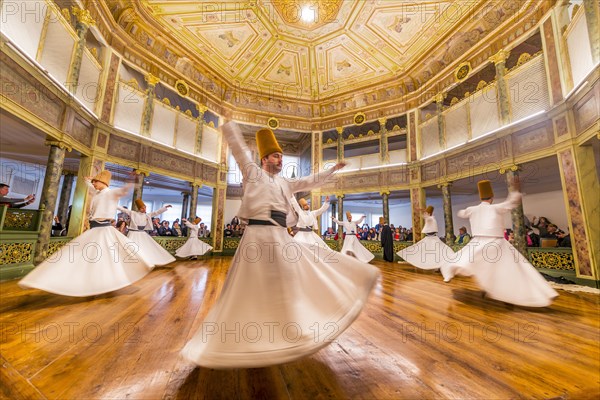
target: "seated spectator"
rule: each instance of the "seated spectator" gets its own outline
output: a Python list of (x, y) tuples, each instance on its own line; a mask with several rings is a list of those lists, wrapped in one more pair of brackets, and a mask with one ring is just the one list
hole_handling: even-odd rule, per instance
[(129, 223), (124, 220), (119, 220), (116, 224), (116, 229), (121, 233), (124, 235), (127, 235), (128, 231), (127, 224)]
[(207, 237), (207, 231), (208, 231), (205, 224), (202, 221), (199, 226), (198, 235), (198, 237)]
[(159, 235), (162, 236), (173, 236), (173, 232), (169, 226), (169, 222), (165, 220), (165, 221), (162, 222), (161, 226), (158, 231)]
[(51, 236), (61, 236), (61, 232), (62, 232), (64, 228), (62, 224), (60, 222), (58, 216), (54, 216), (52, 228), (51, 226)]
[(371, 240), (373, 241), (378, 240), (378, 235), (374, 228), (370, 228), (367, 236), (367, 240)]
[(540, 238), (552, 237), (553, 236), (548, 236), (548, 232), (547, 229), (549, 224), (550, 226), (551, 222), (545, 217), (539, 217), (539, 220), (536, 216), (532, 216), (532, 224), (531, 226), (538, 229)]
[(395, 228), (394, 233), (394, 238), (393, 236), (394, 241), (400, 241), (401, 234), (400, 229), (401, 228)]
[[(232, 237), (239, 238), (242, 236), (241, 228), (239, 224), (237, 225), (235, 225), (235, 227), (233, 230)], [(291, 228), (292, 230), (293, 235), (295, 235), (297, 231), (293, 228)]]
[(23, 199), (19, 199), (11, 198), (6, 197), (9, 191), (9, 185), (0, 182), (0, 206), (5, 205), (11, 208), (21, 208), (27, 206), (35, 201), (35, 195), (31, 194)]
[(552, 224), (548, 224), (546, 227), (546, 231), (545, 235), (540, 234), (541, 239), (542, 238), (547, 238), (558, 239), (558, 238), (557, 234), (561, 232), (557, 226), (558, 225)]
[(173, 232), (173, 236), (179, 237), (183, 236), (183, 232), (179, 223), (177, 219), (173, 224), (172, 231)]
[(152, 224), (153, 230), (148, 233), (152, 236), (157, 236), (159, 235), (159, 231), (161, 228), (161, 226), (158, 218), (152, 218)]
[(570, 236), (569, 232), (558, 231), (556, 235), (558, 239), (557, 243), (557, 247), (572, 247)]
[(540, 245), (540, 239), (539, 235), (536, 234), (533, 229), (529, 226), (530, 227), (526, 227), (526, 232), (528, 239), (528, 246), (535, 247), (539, 247)]
[(226, 229), (224, 231), (224, 237), (231, 237), (233, 236), (233, 232), (231, 228), (231, 224), (227, 224), (226, 227)]
[(459, 234), (456, 238), (455, 240), (455, 244), (466, 244), (470, 241), (471, 237), (469, 233), (468, 235), (467, 228), (463, 226), (459, 228)]
[(407, 229), (407, 235), (405, 240), (408, 241), (413, 241), (413, 236), (412, 229)]
[(328, 240), (333, 240), (336, 235), (336, 232), (334, 232), (332, 227), (328, 227), (327, 230), (328, 231), (325, 231), (323, 235), (323, 239)]

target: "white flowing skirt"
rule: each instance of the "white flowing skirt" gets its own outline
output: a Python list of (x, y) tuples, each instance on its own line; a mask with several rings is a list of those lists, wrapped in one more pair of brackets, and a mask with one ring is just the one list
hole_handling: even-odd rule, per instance
[(150, 261), (155, 266), (159, 266), (168, 264), (176, 260), (172, 255), (155, 241), (149, 234), (144, 231), (129, 231), (128, 237), (138, 245), (140, 253), (144, 255), (144, 258)]
[(454, 259), (444, 264), (440, 270), (446, 282), (456, 275), (474, 276), (481, 289), (485, 291), (488, 297), (511, 304), (532, 307), (544, 307), (550, 305), (552, 301), (558, 294), (528, 260), (504, 238), (484, 237), (475, 237), (454, 255)]
[(182, 246), (176, 250), (175, 255), (182, 258), (187, 257), (194, 256), (198, 256), (202, 255), (211, 250), (212, 250), (212, 246), (207, 244), (196, 237), (192, 237), (190, 236), (183, 246)]
[(312, 248), (297, 242), (281, 227), (252, 225), (247, 227), (238, 247), (220, 296), (195, 335), (181, 351), (185, 358), (203, 367), (220, 369), (233, 368), (254, 368), (290, 362), (311, 354), (326, 346), (345, 330), (356, 319), (366, 302), (367, 298), (379, 275), (379, 269), (329, 249)]
[(344, 240), (342, 248), (341, 253), (352, 256), (365, 263), (369, 263), (374, 257), (372, 253), (363, 246), (355, 235), (347, 233)]
[(412, 245), (397, 252), (398, 257), (399, 256), (405, 261), (418, 268), (430, 270), (440, 268), (445, 261), (451, 261), (455, 253), (450, 247), (440, 240), (438, 236), (425, 236), (423, 239)]
[(123, 288), (139, 280), (151, 271), (153, 265), (139, 250), (138, 245), (111, 226), (90, 229), (66, 244), (34, 269), (18, 283), (21, 287), (34, 288), (61, 295), (78, 297), (91, 296), (109, 292)]
[(300, 243), (303, 243), (309, 246), (317, 246), (326, 249), (331, 249), (314, 231), (309, 232), (307, 231), (298, 231), (294, 237), (293, 236), (294, 240)]

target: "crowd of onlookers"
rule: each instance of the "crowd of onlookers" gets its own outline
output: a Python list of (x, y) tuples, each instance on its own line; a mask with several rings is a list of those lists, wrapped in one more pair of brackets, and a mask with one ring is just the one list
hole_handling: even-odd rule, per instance
[[(368, 224), (363, 224), (362, 227), (357, 227), (356, 237), (360, 240), (370, 240), (375, 241), (380, 240), (380, 236), (383, 225), (377, 224), (371, 228)], [(392, 223), (390, 227), (393, 233), (393, 237), (395, 241), (412, 241), (413, 239), (412, 228), (407, 228), (400, 226), (396, 227)], [(338, 240), (338, 235), (337, 231), (334, 231), (332, 227), (328, 227), (321, 237), (326, 240)], [(344, 239), (346, 234), (344, 231), (343, 235)]]

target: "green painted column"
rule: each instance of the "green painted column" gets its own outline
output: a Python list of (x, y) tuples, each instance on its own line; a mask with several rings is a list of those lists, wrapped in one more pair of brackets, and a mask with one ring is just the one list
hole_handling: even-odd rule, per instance
[[(340, 222), (344, 220), (344, 210), (343, 203), (344, 195), (342, 194), (338, 196), (337, 195), (338, 203), (338, 214), (337, 218)], [(342, 225), (338, 225), (337, 229), (338, 235), (338, 245), (337, 243), (338, 248), (336, 249), (340, 250), (343, 246), (343, 227)]]
[(198, 191), (200, 186), (197, 184), (192, 184), (191, 196), (190, 201), (190, 206), (189, 219), (192, 219), (196, 217), (198, 200)]
[(77, 20), (76, 27), (78, 38), (74, 51), (73, 59), (67, 80), (67, 85), (71, 93), (76, 93), (79, 82), (79, 78), (84, 50), (86, 46), (86, 36), (90, 26), (95, 23), (88, 10), (79, 9), (78, 7), (72, 7), (72, 11)]
[(510, 123), (510, 108), (508, 91), (508, 87), (505, 78), (506, 70), (505, 63), (511, 52), (505, 50), (501, 50), (497, 53), (488, 59), (495, 64), (496, 74), (496, 79), (501, 120), (503, 125)]
[(181, 193), (183, 197), (182, 204), (181, 219), (185, 218), (187, 219), (189, 215), (190, 196), (190, 192), (181, 192)]
[(40, 232), (37, 239), (34, 252), (34, 264), (37, 265), (47, 258), (48, 248), (53, 220), (53, 213), (57, 203), (59, 183), (62, 173), (67, 146), (61, 142), (45, 142), (50, 148), (40, 203), (40, 207), (42, 215), (41, 220)]
[(74, 237), (79, 235), (87, 228), (90, 199), (88, 195), (89, 189), (85, 179), (87, 177), (94, 176), (102, 171), (104, 166), (104, 162), (96, 157), (81, 155), (77, 178), (75, 191), (73, 199), (68, 230), (68, 237)]
[(147, 95), (142, 117), (141, 134), (143, 136), (149, 137), (150, 133), (151, 125), (153, 117), (154, 106), (155, 92), (155, 88), (156, 84), (160, 82), (160, 79), (155, 76), (151, 74), (145, 75), (145, 79), (148, 84), (148, 88), (146, 92)]
[(60, 193), (58, 209), (57, 214), (61, 223), (66, 228), (67, 228), (66, 224), (70, 197), (75, 179), (75, 175), (72, 173), (66, 173), (63, 177), (63, 182)]
[(442, 192), (443, 205), (445, 228), (445, 233), (446, 243), (449, 244), (454, 243), (455, 238), (453, 222), (452, 206), (451, 201), (451, 192), (450, 188), (452, 184), (449, 182), (438, 185), (438, 188), (441, 188)]
[(196, 130), (196, 138), (194, 154), (201, 154), (201, 149), (203, 134), (203, 130), (205, 123), (203, 118), (204, 114), (208, 109), (206, 106), (200, 105), (195, 106), (199, 112), (198, 121), (197, 119), (198, 124)]
[(440, 149), (445, 149), (446, 147), (445, 126), (445, 122), (442, 114), (444, 105), (443, 102), (446, 96), (446, 93), (440, 93), (435, 96), (436, 108), (437, 119), (438, 127), (438, 137)]
[[(514, 234), (514, 247), (527, 258), (528, 257), (527, 250), (526, 232), (524, 222), (524, 214), (522, 200), (511, 212), (511, 217)], [(519, 167), (515, 165), (507, 169), (501, 169), (500, 173), (505, 173), (508, 188), (508, 192), (521, 191), (519, 176)]]
[(338, 133), (337, 144), (337, 162), (341, 162), (344, 158), (344, 154), (343, 133), (343, 127), (336, 127), (337, 133)]
[(132, 211), (139, 211), (135, 203), (135, 199), (143, 199), (143, 195), (144, 183), (146, 177), (149, 176), (149, 172), (136, 169), (134, 169), (133, 172), (136, 176), (134, 183), (132, 198)]
[(388, 224), (390, 224), (389, 211), (389, 198), (390, 192), (388, 191), (384, 191), (379, 193), (382, 195), (383, 209), (383, 217)]
[(380, 132), (379, 130), (380, 138), (380, 159), (382, 164), (388, 164), (389, 162), (388, 140), (387, 135), (386, 123), (387, 119), (385, 118), (379, 118), (378, 120), (380, 124)]

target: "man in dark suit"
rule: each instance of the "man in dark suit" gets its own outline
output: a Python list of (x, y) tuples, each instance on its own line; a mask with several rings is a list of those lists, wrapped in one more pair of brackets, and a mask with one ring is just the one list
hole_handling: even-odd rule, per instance
[(381, 243), (383, 250), (383, 257), (385, 261), (391, 262), (395, 261), (394, 260), (393, 235), (390, 227), (383, 217), (380, 217), (379, 221), (379, 225), (382, 226), (381, 231), (380, 237)]

